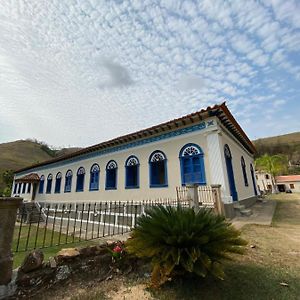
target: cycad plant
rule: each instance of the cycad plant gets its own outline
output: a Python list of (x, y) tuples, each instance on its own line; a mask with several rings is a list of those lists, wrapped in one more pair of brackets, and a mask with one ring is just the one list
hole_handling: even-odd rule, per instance
[(190, 208), (157, 206), (148, 210), (146, 214), (140, 217), (137, 222), (137, 226), (133, 230), (130, 238), (125, 245), (128, 252), (142, 258), (150, 258), (153, 265), (151, 281), (154, 287), (160, 286), (170, 278), (176, 275), (187, 273), (194, 273), (203, 277), (210, 273), (223, 280), (224, 273), (221, 265), (222, 259), (230, 259), (230, 253), (243, 253), (246, 242), (240, 238), (240, 232), (227, 222), (223, 216), (215, 215), (211, 210), (201, 209), (197, 212)]

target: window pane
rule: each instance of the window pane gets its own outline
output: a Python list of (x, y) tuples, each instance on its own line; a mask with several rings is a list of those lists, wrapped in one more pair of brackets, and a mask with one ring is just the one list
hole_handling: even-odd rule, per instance
[(138, 166), (134, 165), (135, 166), (127, 166), (126, 169), (126, 179), (127, 187), (137, 187), (138, 183)]

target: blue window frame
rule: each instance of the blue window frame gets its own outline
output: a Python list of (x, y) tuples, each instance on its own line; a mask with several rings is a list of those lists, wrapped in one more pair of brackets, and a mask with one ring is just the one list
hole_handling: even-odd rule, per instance
[(60, 172), (58, 172), (56, 176), (55, 184), (55, 188), (54, 193), (60, 193), (61, 189), (62, 173)]
[(90, 170), (90, 183), (89, 187), (90, 191), (94, 191), (99, 190), (99, 182), (100, 168), (98, 164), (93, 164)]
[(167, 159), (165, 154), (161, 151), (155, 151), (150, 155), (149, 160), (149, 167), (150, 183), (150, 187), (166, 187), (168, 186), (167, 177)]
[(134, 156), (131, 156), (127, 158), (125, 165), (126, 178), (125, 181), (125, 187), (126, 189), (130, 189), (139, 188), (139, 162), (138, 158)]
[(52, 174), (49, 174), (47, 178), (47, 180), (46, 193), (49, 194), (51, 193), (52, 186), (52, 182), (53, 178)]
[(241, 164), (242, 170), (244, 181), (245, 186), (246, 186), (250, 185), (248, 184), (248, 180), (247, 175), (245, 162), (243, 156), (241, 158)]
[(80, 167), (77, 172), (76, 190), (76, 192), (80, 192), (84, 191), (84, 183), (85, 173), (85, 169), (82, 167)]
[(23, 183), (22, 188), (22, 194), (26, 193), (26, 183)]
[(206, 181), (204, 161), (204, 155), (202, 149), (198, 145), (190, 143), (185, 145), (181, 150), (179, 156), (181, 168), (181, 173), (182, 185), (193, 184), (205, 185)]
[(238, 196), (236, 188), (234, 174), (232, 162), (232, 157), (230, 149), (228, 145), (226, 144), (224, 147), (224, 153), (226, 164), (228, 179), (229, 183), (230, 193), (234, 202), (238, 200)]
[(21, 185), (23, 184), (19, 183), (18, 184), (18, 192), (16, 193), (20, 194), (21, 192)]
[(65, 179), (65, 183), (64, 192), (71, 192), (72, 182), (72, 180), (73, 174), (71, 170), (69, 170), (66, 172)]
[(106, 180), (105, 189), (108, 190), (117, 189), (117, 163), (113, 160), (112, 160), (108, 162), (106, 168)]
[(28, 183), (27, 189), (27, 193), (30, 193), (31, 191), (31, 183)]
[(44, 175), (41, 175), (39, 185), (39, 194), (43, 194), (44, 190), (44, 182), (45, 180)]
[(16, 183), (15, 182), (14, 187), (13, 193), (16, 194), (17, 192), (18, 184)]

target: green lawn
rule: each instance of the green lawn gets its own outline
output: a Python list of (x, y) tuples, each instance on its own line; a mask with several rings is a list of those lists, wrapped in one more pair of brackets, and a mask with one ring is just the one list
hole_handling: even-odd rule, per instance
[[(18, 226), (15, 227), (12, 249), (14, 257), (14, 267), (18, 267), (22, 262), (25, 256), (33, 249), (37, 249), (42, 248), (45, 258), (45, 260), (54, 255), (63, 248), (73, 247), (93, 244), (97, 243), (95, 240), (91, 241), (87, 241), (79, 240), (79, 238), (64, 234), (60, 234), (50, 229), (46, 229), (46, 230), (42, 227), (39, 228), (35, 225), (31, 225), (31, 226), (23, 224), (20, 232), (20, 227)], [(18, 252), (16, 250), (18, 246)]]

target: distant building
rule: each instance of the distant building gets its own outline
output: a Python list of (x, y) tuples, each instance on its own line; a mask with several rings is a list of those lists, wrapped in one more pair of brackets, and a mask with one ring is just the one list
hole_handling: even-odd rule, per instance
[[(260, 193), (272, 193), (275, 186), (275, 182), (273, 177), (271, 174), (261, 171), (256, 171), (256, 176), (257, 188)], [(273, 180), (273, 185), (272, 183)]]
[(279, 192), (284, 192), (288, 190), (290, 190), (293, 192), (300, 193), (300, 175), (288, 175), (284, 176), (276, 176), (276, 181)]
[(238, 201), (248, 206), (255, 202), (257, 193), (255, 176), (253, 167), (255, 148), (228, 109), (225, 103), (198, 111), (174, 120), (92, 146), (64, 156), (30, 166), (17, 171), (15, 175), (12, 196), (21, 196), (28, 200), (34, 200), (40, 202), (126, 201), (131, 200), (141, 201), (146, 199), (169, 198), (176, 198), (176, 187), (193, 184), (202, 185), (208, 185), (217, 184), (221, 185), (221, 197), (229, 216), (233, 211), (233, 204)]

